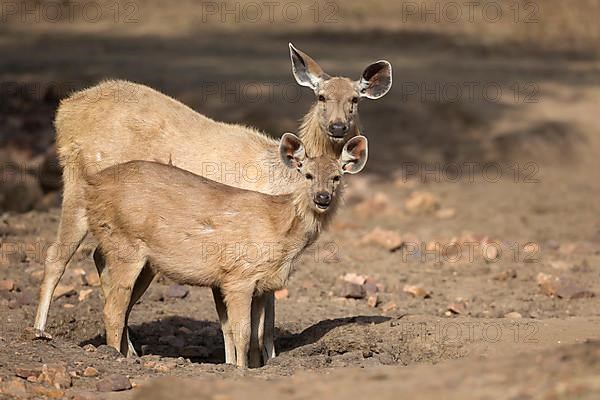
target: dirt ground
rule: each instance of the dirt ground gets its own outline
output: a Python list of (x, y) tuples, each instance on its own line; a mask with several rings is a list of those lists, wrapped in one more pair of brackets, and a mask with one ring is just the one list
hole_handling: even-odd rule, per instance
[[(591, 399), (600, 395), (600, 236), (599, 125), (596, 116), (600, 102), (600, 66), (597, 47), (585, 45), (598, 36), (582, 33), (565, 22), (565, 41), (541, 41), (537, 35), (545, 20), (526, 29), (526, 36), (501, 30), (488, 42), (474, 30), (435, 26), (376, 29), (368, 18), (365, 30), (323, 26), (315, 33), (303, 25), (285, 31), (278, 25), (246, 30), (243, 41), (228, 27), (216, 33), (204, 27), (173, 30), (142, 23), (138, 24), (127, 26), (94, 25), (93, 33), (80, 25), (38, 26), (24, 34), (22, 25), (2, 25), (0, 141), (12, 160), (46, 158), (53, 141), (52, 120), (57, 101), (69, 90), (86, 87), (106, 78), (124, 78), (154, 86), (215, 119), (248, 123), (275, 135), (297, 129), (297, 120), (307, 111), (313, 96), (304, 91), (291, 102), (280, 89), (254, 102), (239, 91), (251, 83), (264, 82), (293, 87), (286, 42), (290, 41), (313, 56), (331, 73), (357, 77), (367, 63), (384, 58), (394, 65), (394, 88), (383, 100), (361, 102), (360, 115), (371, 146), (369, 163), (363, 174), (349, 178), (346, 204), (330, 230), (300, 260), (286, 292), (276, 304), (276, 347), (280, 355), (261, 368), (243, 371), (224, 364), (223, 344), (210, 290), (190, 287), (185, 297), (171, 296), (173, 282), (160, 278), (131, 313), (131, 335), (141, 357), (127, 360), (103, 344), (102, 298), (91, 256), (95, 241), (88, 237), (61, 281), (62, 296), (53, 302), (48, 325), (53, 341), (31, 341), (31, 332), (46, 249), (55, 237), (60, 214), (57, 192), (52, 185), (36, 210), (1, 215), (0, 306), (0, 397), (155, 398), (340, 398), (374, 396), (382, 398)], [(58, 389), (32, 378), (44, 365), (70, 373), (69, 387)], [(377, 284), (377, 293), (346, 298), (348, 272)], [(114, 374), (127, 376), (135, 388), (121, 392), (99, 394), (96, 384)], [(502, 95), (494, 101), (481, 89), (467, 95), (469, 81), (478, 87), (500, 87)], [(343, 21), (357, 22), (355, 12), (340, 5)], [(188, 2), (174, 13), (185, 20)], [(88, 366), (97, 369), (96, 376), (83, 376)], [(460, 98), (448, 93), (457, 86), (463, 89)], [(238, 95), (224, 94), (226, 84)]]

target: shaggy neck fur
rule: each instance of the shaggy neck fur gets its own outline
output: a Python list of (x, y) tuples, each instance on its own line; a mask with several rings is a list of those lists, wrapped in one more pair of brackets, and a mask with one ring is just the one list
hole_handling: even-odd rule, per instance
[(312, 205), (312, 199), (308, 198), (305, 191), (298, 190), (291, 194), (295, 215), (292, 225), (296, 225), (299, 227), (307, 241), (307, 245), (312, 243), (317, 240), (321, 232), (327, 228), (337, 211), (342, 195), (342, 186), (340, 185), (328, 209), (324, 212), (319, 212), (315, 211)]
[[(335, 141), (331, 139), (329, 135), (322, 127), (319, 121), (319, 103), (315, 103), (304, 117), (301, 124), (299, 132), (299, 136), (305, 146), (307, 153), (310, 157), (318, 157), (324, 155), (335, 157), (339, 157), (347, 140), (342, 140)], [(360, 134), (358, 120), (353, 125), (355, 131), (345, 137), (348, 139)]]

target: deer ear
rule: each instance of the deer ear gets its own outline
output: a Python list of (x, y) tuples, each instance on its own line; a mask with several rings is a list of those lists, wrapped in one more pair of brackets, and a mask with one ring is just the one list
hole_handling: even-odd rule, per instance
[(280, 140), (279, 151), (280, 159), (285, 166), (291, 169), (296, 169), (301, 167), (306, 157), (304, 146), (301, 140), (295, 135), (291, 133), (285, 133)]
[(295, 48), (290, 42), (289, 45), (293, 74), (298, 84), (316, 90), (320, 82), (328, 78), (329, 77), (322, 69), (319, 64), (306, 54)]
[(361, 171), (364, 167), (368, 158), (368, 142), (366, 137), (362, 136), (355, 136), (347, 142), (342, 151), (340, 162), (343, 173), (355, 174)]
[(392, 68), (390, 62), (383, 60), (381, 60), (369, 65), (362, 74), (358, 82), (359, 91), (362, 97), (366, 97), (372, 99), (377, 99), (383, 97), (390, 89), (392, 85)]

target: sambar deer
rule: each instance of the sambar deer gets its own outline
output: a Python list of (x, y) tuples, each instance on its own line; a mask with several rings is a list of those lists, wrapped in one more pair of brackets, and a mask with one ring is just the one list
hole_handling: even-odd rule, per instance
[[(88, 232), (85, 198), (83, 190), (86, 170), (98, 171), (113, 165), (133, 160), (157, 161), (167, 163), (171, 160), (178, 167), (232, 186), (273, 194), (289, 193), (292, 187), (286, 171), (278, 162), (277, 141), (252, 128), (215, 121), (194, 111), (183, 104), (146, 86), (124, 81), (108, 81), (74, 94), (61, 102), (55, 121), (57, 151), (63, 170), (64, 189), (61, 218), (55, 243), (48, 250), (34, 327), (38, 337), (51, 337), (45, 333), (48, 312), (54, 291), (70, 260)], [(356, 81), (342, 77), (331, 77), (310, 57), (289, 44), (293, 74), (298, 84), (311, 88), (315, 93), (317, 100), (303, 119), (299, 134), (310, 156), (328, 155), (338, 157), (347, 140), (359, 134), (358, 103), (360, 98), (378, 99), (388, 93), (392, 83), (391, 63), (383, 60), (370, 64)], [(227, 363), (234, 361), (233, 337), (227, 326), (227, 316), (220, 291), (214, 288), (215, 303), (223, 329)], [(273, 340), (274, 320), (274, 297), (269, 295), (266, 304), (265, 338), (266, 358), (276, 356)], [(240, 179), (238, 174), (224, 174), (241, 166), (260, 166), (257, 174), (250, 179)], [(132, 303), (136, 301), (150, 283), (151, 277), (142, 271), (133, 294)], [(94, 259), (102, 281), (110, 281), (109, 273), (103, 273), (102, 255), (95, 251)], [(129, 354), (136, 354), (129, 340)]]
[(285, 286), (292, 271), (294, 262), (309, 245), (315, 242), (335, 214), (342, 192), (342, 175), (358, 173), (364, 167), (368, 155), (367, 138), (358, 135), (346, 143), (338, 160), (328, 155), (308, 157), (301, 139), (287, 132), (282, 137), (279, 147), (279, 154), (291, 180), (297, 181), (291, 194), (269, 195), (225, 185), (172, 166), (148, 161), (133, 161), (113, 166), (87, 178), (89, 185), (86, 189), (88, 227), (99, 243), (112, 283), (105, 289), (105, 305), (103, 314), (106, 330), (107, 344), (127, 355), (129, 342), (124, 334), (135, 284), (142, 271), (152, 275), (159, 272), (180, 283), (220, 288), (234, 338), (237, 367), (248, 367), (248, 356), (251, 341), (261, 350), (264, 344), (260, 324), (250, 320), (254, 295), (257, 309), (264, 313), (266, 296)]

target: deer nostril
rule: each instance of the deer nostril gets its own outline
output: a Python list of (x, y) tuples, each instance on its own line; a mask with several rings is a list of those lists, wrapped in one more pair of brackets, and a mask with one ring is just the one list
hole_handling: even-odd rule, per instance
[(346, 133), (349, 129), (348, 125), (344, 123), (333, 123), (329, 125), (329, 131), (335, 136), (341, 136)]
[(327, 192), (317, 192), (315, 196), (315, 201), (317, 204), (324, 205), (328, 205), (331, 201), (331, 195)]

